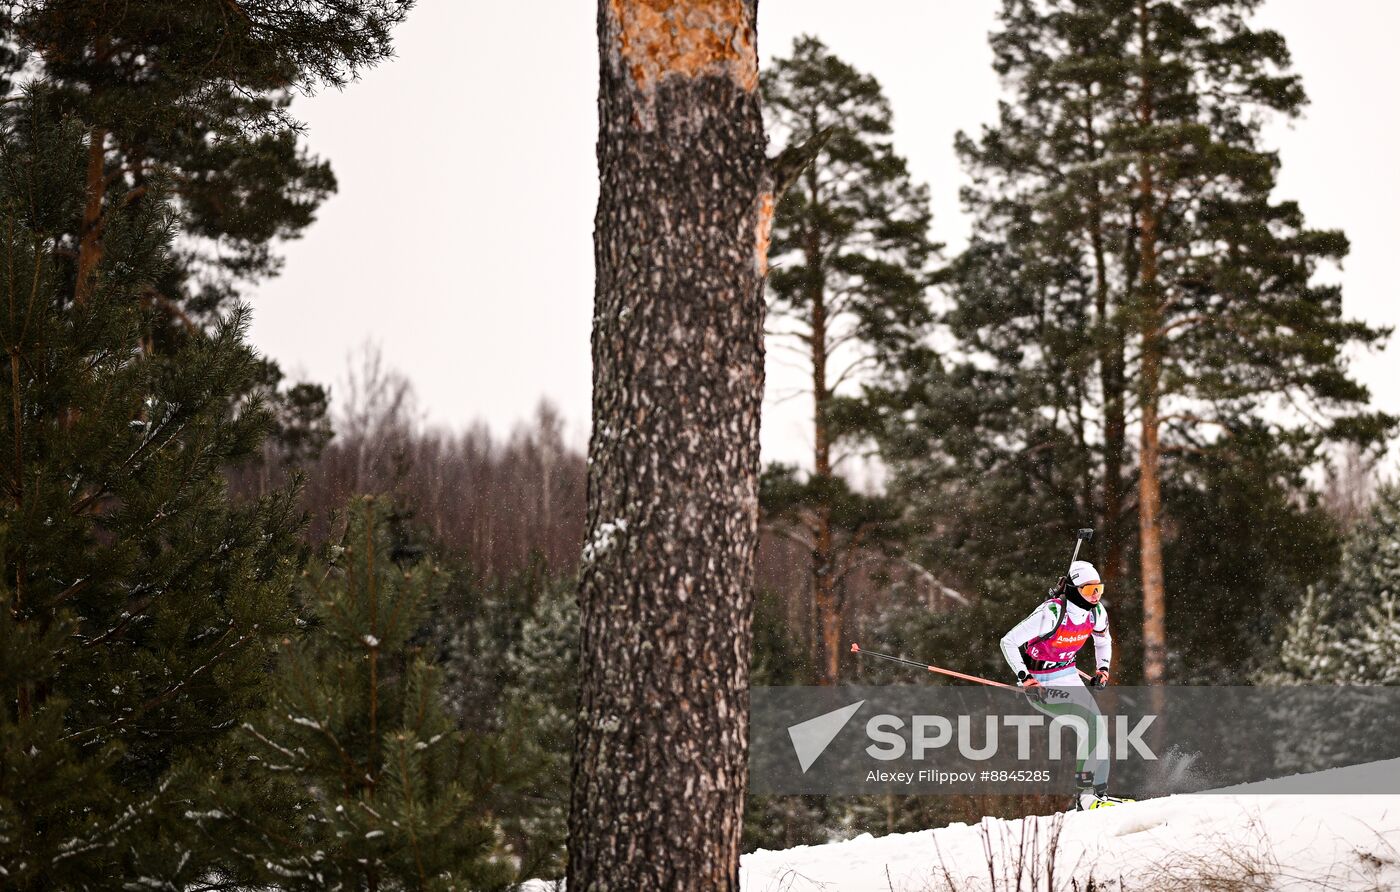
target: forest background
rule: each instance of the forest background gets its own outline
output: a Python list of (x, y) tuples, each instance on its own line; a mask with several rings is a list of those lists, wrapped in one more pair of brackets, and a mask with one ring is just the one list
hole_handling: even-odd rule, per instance
[[(310, 16), (268, 35), (212, 13), (172, 32), (158, 13), (74, 23), (61, 5), (21, 7), (6, 20), (10, 94), (2, 183), (7, 241), (8, 457), (6, 662), (0, 817), (23, 816), (3, 844), (76, 871), (136, 872), (193, 887), (244, 871), (246, 883), (320, 884), (333, 872), (379, 880), (454, 872), (482, 888), (560, 872), (577, 653), (575, 583), (583, 542), (586, 467), (577, 426), (546, 400), (515, 427), (441, 424), (440, 405), (473, 418), (509, 374), (468, 362), (470, 313), (518, 312), (505, 279), (464, 275), (473, 236), (441, 232), (409, 211), (426, 191), (374, 181), (405, 206), (381, 210), (366, 245), (333, 237), (339, 260), (306, 281), (296, 245), (338, 183), (310, 128), (299, 129), (300, 92), (343, 86), (387, 62), (405, 7), (363, 1), (358, 29)], [(1368, 393), (1363, 354), (1386, 343), (1384, 325), (1356, 320), (1337, 283), (1348, 235), (1309, 223), (1282, 176), (1274, 137), (1305, 105), (1283, 39), (1252, 27), (1246, 2), (1160, 6), (1151, 28), (1162, 58), (1138, 56), (1132, 18), (1108, 0), (1062, 18), (1010, 1), (979, 72), (1003, 75), (1003, 100), (956, 141), (957, 174), (920, 178), (881, 79), (816, 38), (769, 39), (764, 101), (774, 147), (824, 133), (821, 152), (781, 203), (773, 230), (770, 357), (795, 347), (796, 378), (773, 377), (803, 428), (765, 468), (753, 684), (826, 684), (904, 679), (849, 659), (853, 638), (995, 677), (1005, 672), (995, 640), (1056, 581), (1075, 526), (1101, 530), (1091, 553), (1109, 579), (1121, 683), (1388, 682), (1396, 664), (1397, 492), (1386, 486), (1395, 422)], [(783, 797), (750, 802), (748, 845), (776, 846), (1051, 806), (1018, 800)], [(421, 386), (387, 356), (411, 294), (440, 297), (466, 280), (490, 296), (443, 302), (469, 320), (435, 319), (449, 373)], [(406, 231), (440, 261), (372, 287), (382, 348), (336, 340), (347, 275), (362, 278)], [(285, 373), (308, 358), (247, 323), (246, 299), (267, 316), (293, 312), (302, 342), (336, 350), (343, 377)], [(957, 182), (968, 238), (940, 245), (933, 234)], [(481, 216), (529, 247), (506, 270), (548, 265), (537, 234)], [(557, 335), (548, 321), (513, 317), (512, 351)], [(212, 66), (190, 54), (212, 34), (235, 35)], [(368, 861), (333, 841), (349, 833), (378, 842)], [(1162, 101), (1147, 105), (1127, 88), (1146, 71)], [(1153, 587), (1169, 624), (1154, 628), (1144, 607)], [(401, 142), (413, 122), (365, 120)], [(1149, 271), (1140, 259), (1150, 238), (1169, 261)]]

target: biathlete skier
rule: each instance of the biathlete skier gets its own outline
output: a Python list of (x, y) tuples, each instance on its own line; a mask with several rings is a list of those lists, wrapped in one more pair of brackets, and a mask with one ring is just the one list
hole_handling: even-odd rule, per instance
[[(1107, 796), (1109, 767), (1108, 758), (1094, 758), (1101, 711), (1082, 681), (1076, 663), (1077, 653), (1092, 635), (1097, 669), (1090, 681), (1090, 686), (1100, 690), (1109, 683), (1112, 652), (1112, 642), (1106, 608), (1101, 602), (1104, 586), (1097, 571), (1088, 561), (1073, 561), (1068, 574), (1050, 593), (1050, 597), (1000, 639), (1002, 652), (1034, 708), (1051, 717), (1080, 716), (1088, 725), (1087, 758), (1077, 761), (1075, 808), (1083, 811), (1117, 804), (1123, 800)], [(1048, 701), (1045, 695), (1047, 687), (1066, 692), (1067, 696)]]

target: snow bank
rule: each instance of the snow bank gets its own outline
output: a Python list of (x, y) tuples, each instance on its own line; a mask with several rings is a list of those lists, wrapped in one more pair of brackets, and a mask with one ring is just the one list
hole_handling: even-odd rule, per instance
[[(1400, 795), (1359, 795), (1349, 791), (1367, 789), (1367, 781), (1385, 775), (1393, 785), (1400, 759), (1233, 788), (1226, 792), (1166, 797), (1089, 812), (1006, 820), (987, 818), (975, 825), (957, 824), (937, 829), (875, 838), (867, 834), (848, 841), (776, 851), (760, 850), (742, 857), (741, 876), (744, 892), (976, 892), (999, 890), (1030, 892), (1119, 892), (1137, 890), (1244, 892), (1271, 890), (1400, 890)], [(1297, 792), (1321, 788), (1347, 791), (1346, 795), (1301, 795)], [(554, 887), (537, 881), (525, 888), (540, 892)]]
[[(939, 890), (1050, 889), (1047, 849), (1055, 848), (1053, 889), (1085, 889), (1091, 877), (1097, 889), (1400, 889), (1400, 796), (1210, 795), (1170, 797), (1084, 813), (1013, 820), (985, 819), (977, 825), (956, 824), (935, 830), (873, 838), (867, 835), (841, 843), (753, 853), (743, 859), (742, 876), (745, 892), (795, 892), (827, 890), (850, 892), (935, 892)], [(1060, 821), (1058, 841), (1051, 842)]]
[[(866, 835), (845, 842), (775, 851), (757, 851), (743, 859), (742, 875), (745, 892), (802, 892), (807, 889), (852, 892), (930, 892), (1002, 889), (1085, 890), (1092, 878), (1096, 890), (1210, 889), (1215, 890), (1400, 890), (1400, 795), (1359, 795), (1385, 777), (1389, 788), (1400, 773), (1400, 759), (1235, 787), (1207, 794), (1167, 797), (1088, 812), (1013, 820), (985, 819), (976, 825), (956, 824), (941, 829), (876, 838)], [(1322, 789), (1347, 795), (1299, 795)]]

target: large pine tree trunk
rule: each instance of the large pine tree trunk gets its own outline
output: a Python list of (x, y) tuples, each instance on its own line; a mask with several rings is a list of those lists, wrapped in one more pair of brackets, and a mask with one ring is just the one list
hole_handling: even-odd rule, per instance
[(773, 205), (758, 90), (755, 0), (599, 0), (600, 79), (598, 152), (601, 191), (595, 225), (594, 386), (587, 531), (579, 588), (582, 617), (580, 703), (570, 801), (569, 890), (737, 889), (746, 764), (753, 563), (757, 538), (758, 429), (763, 379), (763, 279)]
[[(1157, 256), (1157, 210), (1153, 160), (1145, 149), (1139, 157), (1140, 296), (1142, 304), (1138, 314), (1141, 328), (1139, 398), (1141, 421), (1139, 492), (1139, 522), (1140, 558), (1143, 612), (1144, 680), (1147, 685), (1162, 685), (1166, 675), (1165, 586), (1161, 544), (1161, 519), (1159, 418), (1161, 345), (1158, 333), (1161, 322)], [(1154, 116), (1149, 62), (1150, 44), (1147, 2), (1140, 0), (1138, 10), (1142, 68), (1138, 113), (1139, 123), (1144, 129), (1151, 126)]]

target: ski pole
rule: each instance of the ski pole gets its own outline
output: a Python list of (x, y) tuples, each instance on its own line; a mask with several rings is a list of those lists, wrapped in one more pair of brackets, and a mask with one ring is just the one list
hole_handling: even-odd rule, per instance
[[(925, 669), (930, 672), (941, 674), (993, 687), (1016, 691), (1023, 691), (1019, 686), (1007, 684), (911, 660), (896, 656), (873, 651), (863, 650), (856, 642), (851, 645), (851, 652), (860, 655), (866, 655), (880, 658), (893, 662)], [(1068, 693), (1052, 688), (1046, 688), (1045, 693), (1050, 696), (1059, 698), (1068, 697)]]

